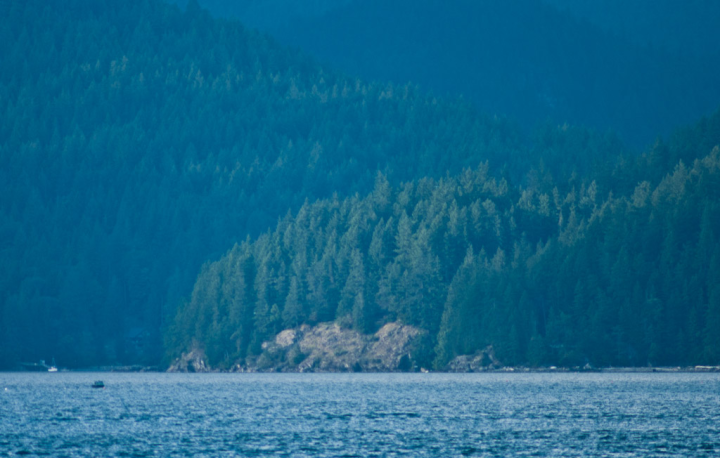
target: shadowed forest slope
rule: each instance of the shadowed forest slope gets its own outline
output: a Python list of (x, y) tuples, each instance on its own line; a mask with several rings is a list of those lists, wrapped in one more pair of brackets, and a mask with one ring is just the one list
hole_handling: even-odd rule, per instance
[(0, 72), (0, 98), (3, 102), (0, 142), (3, 190), (0, 200), (0, 227), (3, 234), (0, 365), (54, 356), (65, 365), (87, 365), (107, 361), (156, 361), (161, 352), (159, 331), (180, 295), (187, 293), (201, 263), (236, 241), (265, 230), (290, 208), (297, 208), (306, 199), (371, 190), (376, 170), (382, 170), (394, 181), (452, 171), (515, 150), (516, 134), (507, 123), (477, 116), (464, 104), (441, 102), (419, 94), (415, 87), (367, 83), (322, 70), (317, 64), (236, 23), (215, 20), (197, 8), (184, 12), (156, 1), (135, 0), (121, 3), (76, 0), (4, 3), (0, 50), (4, 63)]
[[(503, 364), (585, 366), (631, 365), (716, 364), (720, 361), (720, 284), (720, 148), (720, 113), (694, 127), (678, 133), (670, 145), (658, 144), (645, 156), (618, 166), (613, 177), (600, 183), (587, 177), (561, 192), (547, 173), (540, 181), (533, 170), (525, 186), (510, 188), (505, 180), (491, 177), (486, 164), (440, 180), (425, 178), (393, 187), (378, 173), (373, 192), (365, 197), (325, 200), (303, 206), (294, 217), (285, 217), (274, 230), (236, 246), (221, 259), (204, 267), (192, 294), (167, 334), (169, 358), (198, 347), (205, 351), (212, 366), (224, 368), (253, 361), (262, 351), (261, 344), (283, 329), (332, 320), (363, 333), (374, 332), (384, 324), (398, 320), (428, 331), (426, 338), (412, 355), (414, 366), (442, 369), (456, 356), (477, 352), (491, 345)], [(658, 179), (661, 166), (668, 170)]]
[(301, 15), (289, 0), (198, 0), (216, 14), (234, 17), (267, 31), (282, 42), (308, 52), (333, 67), (372, 80), (389, 80), (401, 84), (411, 81), (439, 95), (463, 96), (483, 112), (512, 117), (529, 130), (548, 120), (584, 125), (600, 130), (612, 129), (636, 149), (644, 146), (660, 135), (669, 135), (677, 126), (711, 113), (720, 103), (720, 62), (717, 43), (712, 31), (720, 18), (717, 2), (646, 1), (642, 0), (599, 2), (548, 0), (479, 1), (473, 0), (402, 0), (398, 1), (362, 0), (339, 2), (314, 2)]
[[(371, 83), (326, 70), (312, 60), (234, 22), (213, 19), (195, 5), (183, 11), (159, 1), (96, 2), (92, 0), (3, 2), (0, 26), (0, 101), (0, 180), (4, 185), (0, 200), (0, 366), (55, 357), (65, 367), (122, 362), (157, 362), (162, 353), (161, 330), (182, 296), (189, 293), (200, 266), (245, 237), (262, 233), (290, 209), (297, 210), (306, 199), (369, 193), (379, 170), (394, 184), (426, 176), (437, 177), (488, 161), (509, 176), (521, 176), (533, 153), (510, 122), (478, 115), (467, 103), (430, 98), (413, 86)], [(608, 136), (603, 150), (610, 154), (620, 147)], [(567, 160), (556, 163), (569, 170)]]
[[(681, 159), (689, 169), (717, 143), (717, 115), (651, 148), (643, 158), (632, 158), (615, 136), (548, 122), (529, 138), (507, 119), (481, 115), (464, 100), (436, 98), (409, 84), (369, 82), (328, 69), (308, 57), (238, 23), (214, 19), (193, 1), (184, 11), (160, 1), (32, 0), (0, 2), (0, 164), (0, 368), (11, 368), (18, 362), (55, 358), (60, 366), (77, 367), (105, 364), (153, 364), (197, 341), (209, 345), (216, 363), (257, 353), (257, 344), (277, 326), (330, 318), (368, 330), (391, 317), (437, 328), (454, 279), (471, 245), (474, 257), (514, 256), (515, 247), (550, 245), (570, 223), (593, 217), (595, 205), (573, 212), (567, 196), (595, 195), (594, 203), (630, 198), (643, 180), (654, 191)], [(237, 243), (249, 253), (267, 244), (270, 260), (259, 254), (242, 266), (247, 297), (233, 306), (221, 305), (230, 292), (203, 286), (210, 264)], [(270, 227), (290, 227), (308, 210), (325, 215), (315, 220), (312, 252), (278, 251)], [(362, 280), (368, 291), (346, 286), (350, 263), (384, 270)], [(401, 284), (409, 292), (424, 275), (436, 280), (427, 297), (396, 299)], [(314, 274), (326, 292), (318, 292), (315, 314), (308, 308), (308, 265), (320, 270)], [(381, 219), (388, 243), (372, 265), (369, 245)], [(424, 358), (441, 366), (439, 329), (432, 328)], [(460, 216), (441, 252), (437, 251), (454, 207)], [(394, 245), (401, 233), (417, 241), (405, 246), (414, 252), (401, 256)], [(338, 312), (353, 309), (360, 296), (368, 305), (367, 317)], [(329, 281), (316, 257), (338, 267)], [(376, 209), (366, 195), (384, 194)], [(179, 315), (176, 310), (186, 296), (191, 298)], [(412, 272), (409, 266), (418, 264), (431, 270)], [(285, 250), (296, 246), (291, 230)], [(468, 180), (465, 198), (455, 196)], [(365, 221), (345, 220), (349, 215), (360, 215)], [(419, 227), (433, 227), (420, 236)], [(447, 347), (450, 356), (461, 347)], [(264, 280), (271, 286), (256, 291)], [(335, 243), (326, 239), (335, 230)]]
[(541, 0), (547, 3), (631, 41), (639, 45), (660, 48), (679, 54), (688, 54), (708, 58), (716, 58), (720, 52), (716, 38), (716, 25), (720, 17), (720, 3), (714, 0), (692, 0), (688, 1), (668, 0), (605, 0), (601, 2), (590, 0)]

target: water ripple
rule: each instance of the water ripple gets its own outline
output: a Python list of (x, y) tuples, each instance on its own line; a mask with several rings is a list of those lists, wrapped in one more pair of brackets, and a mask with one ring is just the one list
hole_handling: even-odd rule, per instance
[[(591, 456), (720, 456), (720, 374), (436, 374), (84, 374), (80, 373), (28, 374), (0, 373), (0, 408), (0, 456), (135, 457), (166, 456), (269, 456), (332, 457), (343, 456), (551, 456), (568, 457)], [(93, 391), (89, 386), (94, 379), (103, 378), (107, 388)]]

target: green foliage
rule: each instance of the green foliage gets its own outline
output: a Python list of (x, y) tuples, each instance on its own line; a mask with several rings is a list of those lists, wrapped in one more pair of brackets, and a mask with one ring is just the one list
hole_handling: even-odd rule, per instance
[[(654, 188), (644, 181), (629, 195), (597, 196), (595, 181), (581, 183), (580, 193), (573, 189), (562, 199), (553, 191), (539, 186), (498, 191), (503, 182), (488, 175), (485, 164), (454, 177), (424, 179), (383, 191), (391, 200), (377, 198), (377, 190), (364, 198), (322, 200), (304, 207), (295, 218), (287, 218), (275, 230), (244, 246), (249, 258), (265, 267), (253, 270), (282, 271), (282, 266), (298, 259), (308, 260), (295, 275), (307, 279), (309, 290), (324, 290), (328, 286), (340, 291), (337, 301), (316, 302), (295, 294), (294, 277), (283, 313), (292, 315), (297, 308), (308, 311), (308, 316), (334, 316), (341, 323), (367, 333), (388, 321), (399, 320), (427, 331), (413, 364), (441, 369), (457, 355), (472, 354), (492, 345), (498, 359), (506, 364), (583, 366), (716, 363), (720, 351), (716, 331), (719, 315), (717, 273), (720, 272), (720, 241), (715, 227), (720, 219), (720, 150), (716, 147), (708, 156), (694, 161), (691, 168), (681, 162)], [(212, 283), (217, 267), (227, 264), (225, 256), (202, 272), (197, 284)], [(555, 193), (553, 206), (543, 196)], [(261, 299), (257, 303), (257, 310), (265, 310)], [(297, 326), (299, 321), (285, 322), (286, 326)], [(292, 242), (302, 233), (303, 243)], [(534, 223), (547, 220), (548, 228)], [(181, 309), (179, 318), (192, 309)], [(330, 315), (319, 308), (331, 307)]]
[(33, 0), (13, 3), (0, 23), (0, 164), (0, 367), (54, 357), (61, 366), (156, 362), (202, 346), (213, 366), (224, 367), (262, 353), (262, 344), (284, 328), (333, 320), (368, 333), (398, 319), (428, 331), (410, 363), (440, 368), (454, 357), (493, 345), (507, 363), (632, 364), (715, 361), (720, 351), (715, 332), (720, 271), (718, 150), (701, 159), (720, 139), (720, 113), (684, 130), (640, 158), (631, 160), (612, 137), (565, 126), (547, 126), (530, 143), (507, 121), (479, 116), (462, 101), (442, 101), (421, 93), (416, 87), (363, 82), (328, 70), (236, 23), (214, 20), (197, 7), (183, 12), (160, 1)]
[[(515, 149), (518, 138), (505, 135), (508, 123), (474, 115), (464, 103), (436, 101), (411, 86), (391, 87), (384, 83), (368, 83), (323, 69), (313, 61), (233, 22), (214, 20), (195, 5), (184, 12), (159, 0), (100, 2), (89, 0), (34, 0), (1, 6), (0, 39), (0, 163), (0, 234), (3, 240), (0, 261), (0, 367), (10, 367), (14, 362), (56, 358), (62, 366), (120, 363), (157, 363), (163, 350), (161, 333), (169, 330), (181, 298), (189, 296), (200, 266), (235, 244), (265, 231), (290, 209), (296, 212), (307, 199), (367, 193), (376, 187), (378, 204), (387, 213), (389, 183), (445, 173)], [(213, 284), (198, 285), (192, 299), (203, 338), (218, 334), (212, 346), (213, 361), (245, 354), (260, 321), (262, 335), (278, 327), (271, 308), (284, 308), (292, 276), (297, 276), (298, 293), (332, 305), (344, 285), (312, 281), (322, 270), (340, 267), (326, 264), (304, 277), (292, 273), (306, 268), (301, 258), (264, 274), (255, 285), (256, 273), (245, 272), (246, 282), (234, 284), (240, 270), (260, 268), (246, 259)], [(291, 319), (332, 320), (330, 305), (316, 309), (312, 318), (300, 313)], [(268, 312), (255, 315), (258, 291), (264, 294)], [(307, 236), (287, 234), (299, 251)], [(226, 300), (205, 311), (200, 304), (213, 302), (217, 297)], [(169, 348), (176, 348), (178, 339), (187, 342), (187, 336), (168, 339)]]

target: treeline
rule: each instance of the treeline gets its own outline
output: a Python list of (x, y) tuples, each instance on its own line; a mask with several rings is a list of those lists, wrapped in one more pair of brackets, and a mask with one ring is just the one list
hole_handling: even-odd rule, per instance
[[(456, 355), (471, 354), (492, 344), (498, 357), (506, 364), (551, 365), (644, 365), (720, 363), (720, 340), (716, 331), (720, 318), (720, 200), (720, 152), (717, 147), (701, 159), (688, 157), (687, 146), (719, 139), (720, 114), (678, 134), (669, 145), (657, 144), (648, 155), (626, 162), (620, 161), (602, 185), (587, 178), (561, 192), (547, 172), (541, 181), (536, 170), (529, 173), (524, 186), (510, 187), (506, 180), (493, 177), (485, 164), (452, 177), (421, 179), (394, 187), (379, 173), (372, 193), (365, 197), (336, 198), (303, 205), (296, 215), (282, 219), (275, 230), (237, 245), (218, 261), (205, 265), (189, 298), (166, 335), (169, 358), (197, 345), (204, 349), (212, 365), (226, 367), (259, 355), (262, 343), (284, 328), (333, 320), (362, 332), (373, 332), (386, 322), (398, 320), (430, 331), (414, 357), (417, 365), (442, 369)], [(660, 166), (682, 156), (686, 158), (662, 178), (651, 183)], [(623, 180), (644, 174), (648, 178), (629, 186)]]
[[(571, 202), (566, 227), (558, 226), (558, 235), (543, 246), (516, 245), (507, 264), (488, 262), (487, 257), (470, 252), (450, 285), (437, 343), (435, 365), (439, 368), (455, 355), (472, 352), (487, 345), (493, 345), (497, 356), (507, 364), (582, 366), (588, 363), (595, 366), (687, 365), (720, 363), (720, 341), (717, 330), (720, 307), (720, 243), (718, 229), (720, 222), (720, 150), (716, 147), (710, 155), (687, 166), (682, 162), (654, 188), (646, 180), (638, 184), (631, 196), (598, 201), (592, 199), (592, 193), (567, 195), (564, 202)], [(580, 217), (583, 208), (591, 211), (587, 217)]]

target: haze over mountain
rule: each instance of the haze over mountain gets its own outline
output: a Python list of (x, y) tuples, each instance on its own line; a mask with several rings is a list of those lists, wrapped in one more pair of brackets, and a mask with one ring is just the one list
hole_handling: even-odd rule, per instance
[[(334, 68), (237, 22), (213, 18), (193, 1), (183, 10), (159, 0), (31, 0), (0, 3), (0, 151), (0, 368), (54, 357), (64, 367), (84, 367), (105, 364), (160, 364), (193, 349), (204, 353), (211, 367), (241, 366), (262, 356), (264, 341), (283, 329), (332, 321), (345, 328), (368, 333), (393, 320), (417, 327), (427, 336), (412, 357), (415, 364), (441, 369), (452, 359), (493, 345), (506, 364), (679, 364), (718, 361), (720, 345), (712, 329), (720, 320), (717, 285), (719, 220), (718, 153), (720, 115), (716, 112), (633, 155), (614, 134), (561, 123), (544, 123), (530, 135), (518, 127), (541, 115), (548, 99), (569, 113), (617, 122), (620, 132), (639, 132), (656, 122), (671, 124), (713, 102), (712, 69), (698, 70), (660, 52), (648, 52), (581, 25), (554, 9), (528, 0), (512, 4), (457, 1), (449, 4), (395, 2), (383, 9), (373, 0), (339, 6), (318, 0), (303, 20), (286, 22), (287, 38), (310, 26), (303, 39), (324, 46), (329, 55), (358, 53), (374, 65), (356, 69), (369, 80)], [(645, 92), (624, 85), (624, 73), (593, 75), (597, 62), (583, 59), (587, 49), (620, 66), (635, 80), (654, 75)], [(492, 88), (498, 94), (475, 100), (438, 95), (466, 86)], [(483, 102), (518, 110), (521, 122), (482, 113)], [(601, 97), (621, 90), (628, 109), (616, 113)], [(443, 84), (429, 92), (413, 83), (427, 77)], [(402, 75), (400, 85), (380, 79), (385, 71)], [(250, 5), (260, 17), (278, 2)], [(631, 108), (655, 109), (646, 120)], [(457, 24), (452, 34), (435, 24)]]
[(706, 58), (716, 58), (720, 52), (716, 37), (716, 28), (720, 15), (720, 3), (714, 0), (605, 0), (601, 1), (589, 0), (542, 0), (542, 1), (599, 26), (603, 29), (611, 32), (642, 46), (648, 45), (683, 55), (694, 55)]
[[(720, 9), (705, 2), (696, 2), (694, 7), (678, 1), (645, 2), (640, 0), (625, 2), (603, 2), (574, 2), (530, 0), (496, 1), (455, 0), (403, 0), (399, 1), (359, 0), (333, 3), (316, 2), (300, 14), (292, 1), (272, 0), (239, 1), (199, 0), (217, 15), (235, 17), (269, 32), (280, 41), (308, 52), (332, 67), (369, 79), (391, 80), (401, 85), (409, 81), (440, 95), (467, 98), (482, 112), (512, 117), (530, 130), (547, 121), (583, 125), (601, 130), (611, 129), (636, 148), (643, 147), (660, 135), (669, 135), (675, 127), (711, 113), (720, 102), (720, 61), (710, 25), (720, 20)], [(698, 40), (691, 30), (698, 30), (707, 40)], [(619, 36), (621, 30), (634, 31)]]
[[(202, 0), (197, 3), (217, 17), (238, 19), (247, 26), (265, 31), (278, 31), (289, 26), (293, 23), (303, 19), (318, 17), (348, 4), (354, 0), (308, 0), (303, 2), (283, 0)], [(188, 4), (188, 0), (168, 0), (171, 4), (176, 4), (184, 8)]]

